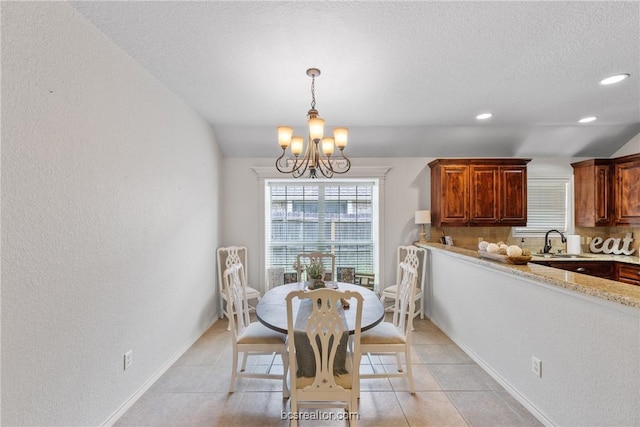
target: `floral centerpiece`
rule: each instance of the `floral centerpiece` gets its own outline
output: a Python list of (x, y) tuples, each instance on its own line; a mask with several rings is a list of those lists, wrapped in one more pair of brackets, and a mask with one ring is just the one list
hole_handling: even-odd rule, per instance
[(324, 269), (322, 264), (320, 260), (316, 259), (312, 259), (310, 263), (306, 268), (307, 277), (311, 288), (315, 288), (324, 287), (324, 283), (322, 280), (324, 277)]

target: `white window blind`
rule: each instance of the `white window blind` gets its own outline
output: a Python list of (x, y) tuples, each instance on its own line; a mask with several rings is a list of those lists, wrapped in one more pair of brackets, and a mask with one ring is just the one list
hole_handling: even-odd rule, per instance
[(527, 227), (514, 227), (513, 232), (514, 236), (530, 237), (535, 236), (544, 236), (545, 232), (552, 229), (556, 229), (562, 232), (568, 232), (570, 214), (570, 178), (540, 178), (534, 177), (527, 180)]
[(375, 246), (378, 233), (377, 183), (373, 181), (355, 181), (307, 182), (274, 180), (266, 183), (266, 268), (282, 267), (287, 272), (294, 272), (293, 266), (299, 253), (316, 252), (334, 253), (336, 260), (336, 267), (354, 267), (357, 275), (372, 275), (376, 273), (375, 258)]

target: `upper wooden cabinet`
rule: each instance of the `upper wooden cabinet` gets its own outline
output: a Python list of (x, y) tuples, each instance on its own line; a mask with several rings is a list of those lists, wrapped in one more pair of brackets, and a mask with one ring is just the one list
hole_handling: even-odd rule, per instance
[(575, 221), (576, 225), (585, 227), (606, 226), (612, 225), (614, 220), (613, 209), (614, 205), (613, 200), (613, 165), (609, 159), (593, 159), (571, 164), (574, 170), (574, 189)]
[(617, 225), (636, 225), (640, 224), (640, 154), (616, 159), (614, 163), (614, 171), (616, 191), (615, 192), (615, 220)]
[(526, 165), (531, 159), (437, 159), (428, 164), (431, 169), (431, 209), (433, 226), (525, 226), (527, 221)]
[(575, 222), (577, 226), (587, 227), (621, 225), (640, 225), (640, 154), (611, 159), (594, 159), (573, 163), (574, 172)]

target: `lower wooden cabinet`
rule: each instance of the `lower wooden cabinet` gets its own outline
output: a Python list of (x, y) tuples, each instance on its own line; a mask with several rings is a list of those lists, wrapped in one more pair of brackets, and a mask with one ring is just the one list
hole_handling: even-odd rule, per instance
[(537, 261), (530, 262), (537, 264), (588, 275), (618, 281), (629, 284), (640, 286), (640, 265), (635, 265), (626, 263), (611, 261), (588, 261), (584, 262), (578, 261), (565, 261), (545, 260)]
[(590, 261), (586, 262), (574, 261), (533, 261), (534, 263), (573, 272), (585, 274), (593, 276), (612, 280), (616, 279), (615, 263), (608, 261)]
[(617, 280), (626, 283), (634, 285), (640, 286), (640, 266), (636, 266), (628, 264), (621, 263), (617, 263)]

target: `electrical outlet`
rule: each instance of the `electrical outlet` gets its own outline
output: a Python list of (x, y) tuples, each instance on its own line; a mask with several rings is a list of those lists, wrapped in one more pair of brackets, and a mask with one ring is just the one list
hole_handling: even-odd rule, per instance
[(532, 372), (538, 376), (538, 377), (542, 377), (542, 368), (541, 361), (537, 358), (534, 356), (532, 356), (532, 363), (531, 368)]
[(124, 354), (124, 370), (126, 370), (132, 366), (132, 349)]

